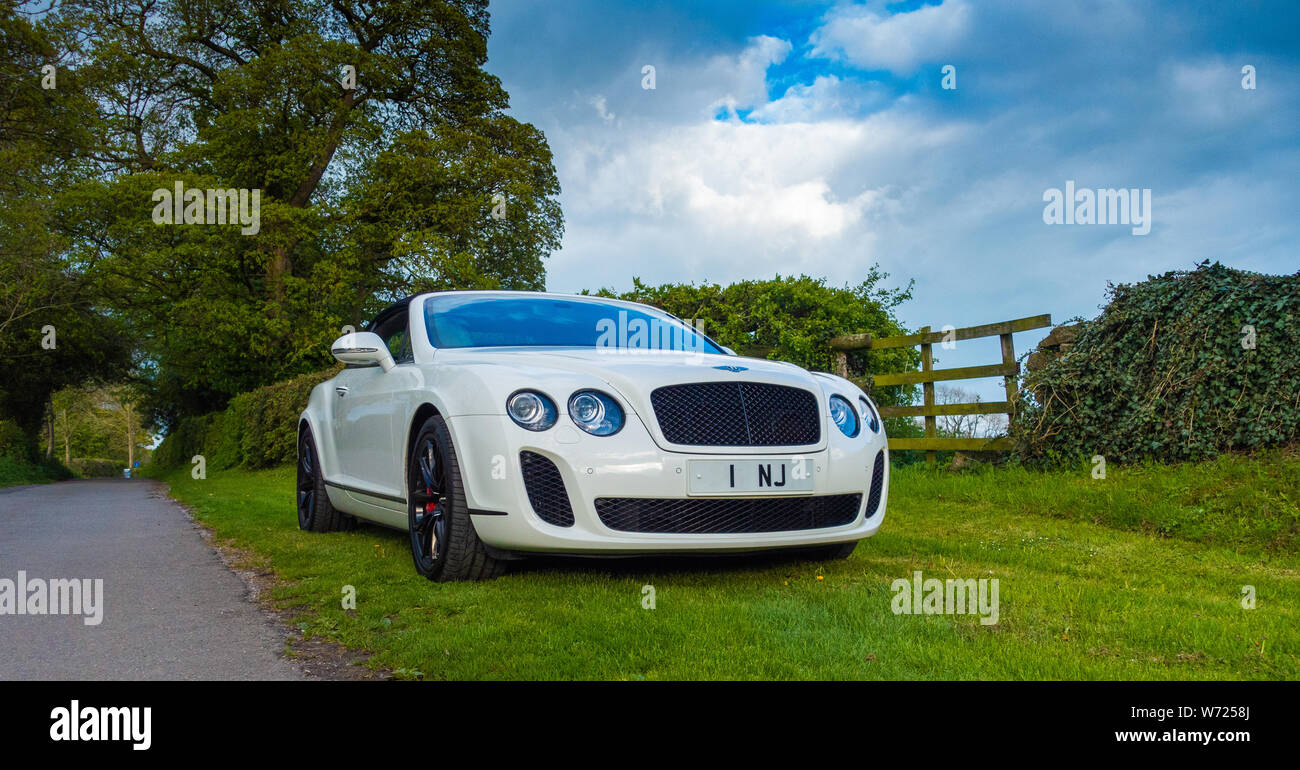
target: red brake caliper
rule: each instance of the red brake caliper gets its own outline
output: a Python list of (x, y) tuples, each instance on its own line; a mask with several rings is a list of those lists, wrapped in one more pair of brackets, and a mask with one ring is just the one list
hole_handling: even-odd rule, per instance
[[(438, 504), (437, 501), (427, 502), (425, 506), (425, 517), (431, 516), (435, 513)], [(436, 535), (431, 524), (429, 527), (429, 532), (430, 546), (433, 547), (433, 541)], [(432, 498), (432, 489), (426, 486), (426, 494)]]

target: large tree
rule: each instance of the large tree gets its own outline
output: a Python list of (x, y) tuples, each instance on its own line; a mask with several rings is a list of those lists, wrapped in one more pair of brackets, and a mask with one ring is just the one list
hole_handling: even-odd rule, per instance
[[(131, 327), (143, 347), (154, 406), (166, 417), (215, 409), (231, 395), (326, 363), (328, 345), (343, 324), (358, 324), (382, 302), (412, 291), (461, 287), (542, 288), (542, 259), (559, 245), (562, 225), (551, 153), (541, 132), (506, 115), (507, 94), (485, 68), (489, 18), (484, 0), (254, 0), (243, 4), (208, 0), (71, 0), (47, 17), (74, 41), (59, 85), (84, 95), (91, 107), (69, 152), (95, 172), (54, 192), (51, 206), (74, 261)], [(155, 220), (155, 190), (173, 191), (179, 182), (183, 189), (259, 191), (261, 218), (254, 234), (236, 224), (160, 225)]]
[(0, 0), (0, 420), (13, 420), (25, 435), (27, 456), (34, 455), (37, 438), (46, 419), (50, 395), (61, 388), (99, 378), (114, 379), (126, 374), (131, 350), (123, 319), (105, 308), (85, 270), (69, 253), (70, 241), (57, 230), (57, 212), (52, 204), (54, 191), (73, 188), (91, 172), (70, 148), (85, 145), (89, 137), (84, 118), (93, 108), (86, 94), (59, 82), (58, 70), (65, 62), (70, 40), (67, 30), (46, 20), (34, 20), (18, 12), (14, 3)]

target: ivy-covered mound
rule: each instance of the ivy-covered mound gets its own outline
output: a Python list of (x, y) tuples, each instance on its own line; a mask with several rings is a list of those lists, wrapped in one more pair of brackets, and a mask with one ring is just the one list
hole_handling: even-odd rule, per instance
[(1036, 462), (1069, 462), (1102, 454), (1108, 461), (1129, 462), (1150, 458), (1165, 461), (1200, 459), (1227, 451), (1295, 441), (1300, 434), (1300, 275), (1274, 276), (1236, 270), (1206, 261), (1191, 271), (1175, 271), (1137, 283), (1109, 287), (1110, 301), (1098, 318), (1082, 322), (1073, 343), (1061, 354), (1047, 356), (1023, 376), (1020, 411), (1011, 425), (1020, 458)]

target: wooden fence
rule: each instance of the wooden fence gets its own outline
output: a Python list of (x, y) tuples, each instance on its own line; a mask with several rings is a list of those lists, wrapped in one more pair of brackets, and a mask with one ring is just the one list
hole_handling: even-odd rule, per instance
[[(920, 345), (921, 371), (872, 375), (873, 386), (922, 385), (924, 402), (918, 406), (879, 407), (882, 417), (925, 417), (925, 438), (889, 438), (888, 445), (891, 450), (926, 450), (928, 464), (935, 464), (937, 450), (1006, 450), (1012, 445), (1009, 438), (940, 438), (937, 434), (937, 417), (945, 415), (1012, 414), (1015, 407), (1019, 367), (1014, 350), (1012, 334), (1051, 326), (1051, 315), (1040, 315), (1005, 322), (934, 332), (927, 326), (915, 334), (875, 339), (869, 334), (851, 334), (833, 338), (829, 343), (837, 354), (837, 367), (839, 375), (847, 377), (847, 353), (857, 350), (876, 350)], [(932, 344), (988, 337), (1000, 336), (1002, 361), (998, 364), (940, 369), (933, 369)], [(1006, 401), (941, 404), (935, 402), (934, 382), (1004, 376)]]

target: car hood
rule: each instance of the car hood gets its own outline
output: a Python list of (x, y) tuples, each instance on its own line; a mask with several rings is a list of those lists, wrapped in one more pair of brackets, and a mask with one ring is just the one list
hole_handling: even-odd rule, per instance
[(675, 351), (641, 351), (622, 349), (584, 348), (493, 347), (482, 348), (439, 349), (434, 360), (439, 364), (503, 366), (525, 373), (546, 370), (588, 375), (600, 378), (617, 387), (625, 385), (631, 390), (651, 390), (661, 385), (690, 382), (729, 381), (743, 379), (804, 387), (815, 391), (819, 389), (816, 378), (804, 369), (790, 363), (726, 355)]

